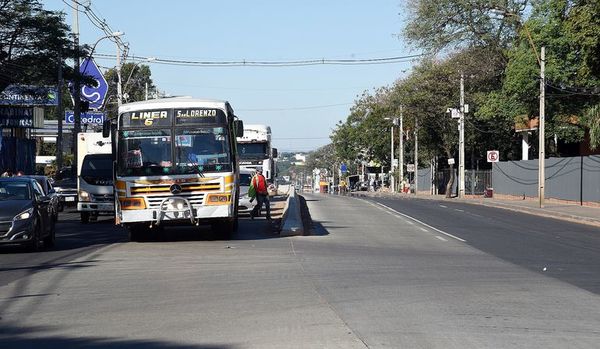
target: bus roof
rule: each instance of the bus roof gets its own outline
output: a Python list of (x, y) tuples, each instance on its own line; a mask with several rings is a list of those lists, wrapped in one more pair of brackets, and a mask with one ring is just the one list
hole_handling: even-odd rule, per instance
[(187, 97), (175, 97), (171, 98), (164, 98), (135, 102), (124, 104), (119, 107), (119, 114), (126, 112), (138, 110), (164, 108), (184, 108), (188, 107), (191, 108), (198, 107), (217, 108), (225, 110), (227, 113), (227, 105), (229, 104), (227, 101), (211, 99), (202, 99)]

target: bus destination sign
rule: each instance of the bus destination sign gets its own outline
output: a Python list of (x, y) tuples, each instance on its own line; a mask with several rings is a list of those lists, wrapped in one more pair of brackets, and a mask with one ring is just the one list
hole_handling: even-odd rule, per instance
[(223, 110), (219, 109), (191, 108), (189, 109), (176, 109), (174, 113), (177, 125), (184, 124), (196, 124), (219, 123), (224, 123), (226, 119)]

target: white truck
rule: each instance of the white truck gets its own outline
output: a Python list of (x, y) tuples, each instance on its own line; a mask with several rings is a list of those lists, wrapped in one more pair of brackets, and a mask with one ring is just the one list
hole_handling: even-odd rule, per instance
[(111, 139), (102, 137), (102, 133), (79, 133), (77, 143), (78, 158), (77, 161), (77, 189), (78, 197), (77, 210), (80, 214), (82, 223), (88, 223), (90, 219), (94, 220), (101, 214), (107, 214), (114, 215), (113, 163)]
[(243, 137), (237, 137), (237, 143), (240, 168), (244, 168), (250, 170), (262, 169), (264, 175), (268, 182), (273, 183), (277, 173), (276, 165), (277, 149), (271, 147), (271, 129), (268, 125), (254, 124), (244, 125), (244, 132)]

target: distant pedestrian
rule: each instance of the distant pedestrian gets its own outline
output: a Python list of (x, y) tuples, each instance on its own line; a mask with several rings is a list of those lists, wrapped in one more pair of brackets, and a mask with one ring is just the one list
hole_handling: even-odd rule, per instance
[(251, 179), (251, 185), (255, 188), (257, 201), (257, 205), (253, 209), (250, 214), (252, 219), (257, 216), (260, 216), (261, 210), (264, 203), (266, 211), (266, 216), (267, 220), (271, 220), (270, 208), (270, 204), (268, 192), (268, 185), (266, 179), (263, 175), (262, 170), (258, 169), (255, 176)]

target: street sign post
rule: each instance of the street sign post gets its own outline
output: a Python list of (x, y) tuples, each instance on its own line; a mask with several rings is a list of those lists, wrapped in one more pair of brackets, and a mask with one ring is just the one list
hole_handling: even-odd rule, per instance
[[(102, 125), (105, 119), (105, 113), (101, 112), (86, 112), (81, 114), (81, 124), (89, 124)], [(74, 124), (75, 120), (74, 113), (73, 111), (65, 111), (65, 124)]]
[(495, 150), (490, 150), (492, 151), (487, 151), (487, 162), (499, 162), (499, 151)]

